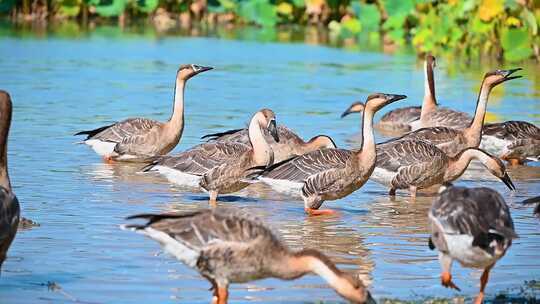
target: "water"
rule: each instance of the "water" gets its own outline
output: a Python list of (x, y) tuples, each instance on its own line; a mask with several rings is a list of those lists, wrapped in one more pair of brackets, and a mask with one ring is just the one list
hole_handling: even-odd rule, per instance
[[(175, 151), (181, 151), (200, 142), (200, 135), (244, 125), (255, 110), (268, 106), (277, 113), (279, 123), (285, 124), (306, 138), (322, 133), (331, 135), (342, 148), (358, 146), (354, 139), (360, 124), (358, 116), (339, 120), (339, 114), (352, 102), (376, 91), (407, 94), (410, 98), (391, 107), (419, 104), (423, 94), (422, 64), (409, 54), (391, 56), (378, 53), (350, 51), (314, 45), (258, 42), (206, 38), (105, 35), (97, 30), (77, 39), (49, 36), (12, 34), (9, 30), (0, 44), (0, 86), (11, 93), (14, 101), (14, 118), (9, 145), (11, 178), (24, 215), (42, 226), (19, 232), (3, 268), (0, 289), (0, 303), (206, 303), (210, 300), (209, 284), (196, 273), (161, 252), (156, 242), (118, 228), (125, 216), (141, 212), (184, 211), (207, 207), (206, 194), (190, 192), (171, 186), (161, 177), (137, 174), (139, 165), (105, 165), (88, 147), (74, 144), (79, 139), (72, 136), (75, 132), (104, 125), (123, 118), (140, 116), (164, 120), (170, 115), (175, 73), (179, 64), (194, 63), (213, 66), (215, 70), (197, 76), (188, 83), (186, 95), (186, 126), (182, 140)], [(326, 202), (324, 206), (340, 211), (341, 217), (306, 218), (301, 200), (277, 195), (263, 186), (250, 187), (239, 194), (225, 197), (222, 204), (241, 207), (265, 219), (292, 248), (315, 247), (329, 255), (345, 269), (363, 274), (376, 298), (415, 300), (433, 297), (472, 297), (477, 293), (480, 271), (454, 266), (454, 279), (463, 292), (450, 291), (440, 286), (437, 255), (427, 247), (426, 215), (432, 198), (421, 197), (414, 203), (402, 195), (392, 202), (386, 195), (387, 189), (369, 181), (362, 189), (339, 201)], [(509, 204), (520, 237), (493, 271), (487, 292), (491, 298), (500, 293), (516, 293), (528, 281), (540, 279), (538, 256), (540, 245), (539, 221), (533, 217), (531, 208), (519, 205), (519, 200), (540, 194), (540, 166), (534, 165), (509, 170), (519, 191), (512, 193), (480, 169), (469, 170), (459, 185), (492, 187), (502, 193)], [(272, 279), (231, 286), (231, 302), (298, 303), (341, 300), (319, 277), (308, 276), (289, 283)], [(488, 120), (517, 119), (540, 123), (540, 80), (537, 66), (529, 65), (523, 72), (526, 78), (509, 82), (495, 89), (488, 107)], [(484, 71), (498, 66), (460, 65), (440, 59), (436, 73), (438, 99), (444, 104), (472, 114), (480, 81)], [(529, 289), (528, 293), (538, 297), (539, 289)], [(50, 282), (56, 283), (59, 288), (47, 288)]]

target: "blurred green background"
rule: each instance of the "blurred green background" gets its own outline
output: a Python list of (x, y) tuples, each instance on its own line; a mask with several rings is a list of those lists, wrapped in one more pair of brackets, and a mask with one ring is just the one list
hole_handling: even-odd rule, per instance
[(391, 53), (410, 46), (420, 55), (427, 53), (473, 59), (480, 57), (488, 57), (502, 61), (515, 62), (533, 58), (540, 61), (540, 38), (539, 34), (540, 18), (540, 0), (456, 0), (440, 1), (418, 0), (360, 0), (356, 1), (342, 0), (0, 0), (0, 13), (11, 22), (18, 24), (41, 22), (52, 22), (57, 25), (68, 22), (76, 22), (80, 24), (118, 22), (119, 26), (143, 21), (146, 25), (152, 25), (161, 32), (172, 31), (179, 28), (204, 27), (229, 27), (255, 25), (272, 33), (277, 29), (289, 26), (310, 26), (326, 33), (330, 40), (340, 40), (342, 44), (351, 47), (357, 46), (379, 48)]

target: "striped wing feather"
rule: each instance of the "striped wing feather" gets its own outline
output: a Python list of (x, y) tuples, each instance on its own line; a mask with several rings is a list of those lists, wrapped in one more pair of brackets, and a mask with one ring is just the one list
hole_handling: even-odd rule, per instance
[(123, 121), (116, 123), (96, 134), (88, 139), (97, 139), (103, 141), (113, 142), (117, 143), (121, 143), (125, 140), (130, 141), (127, 138), (144, 135), (151, 130), (162, 125), (161, 122), (144, 118), (130, 118)]
[(309, 177), (320, 173), (329, 170), (344, 168), (353, 155), (353, 152), (342, 149), (322, 149), (307, 153), (303, 155), (290, 159), (289, 161), (283, 162), (280, 165), (273, 168), (268, 172), (262, 175), (268, 178), (302, 182), (306, 181)]
[(275, 243), (279, 242), (269, 229), (264, 226), (261, 221), (253, 217), (246, 215), (239, 211), (223, 208), (218, 208), (214, 211), (210, 210), (206, 210), (183, 214), (143, 215), (135, 216), (131, 218), (141, 217), (148, 218), (149, 222), (145, 227), (149, 226), (155, 229), (163, 232), (194, 249), (205, 250), (212, 246), (220, 246), (221, 243), (226, 242), (232, 245), (248, 244), (259, 239), (265, 239)]
[(422, 185), (427, 182), (428, 184), (434, 178), (444, 172), (448, 159), (444, 152), (429, 143), (421, 141), (403, 140), (405, 141), (391, 141), (377, 146), (377, 154), (376, 167), (382, 168), (388, 171), (397, 173), (392, 182), (392, 185), (397, 188), (405, 188), (411, 185)]
[(20, 217), (20, 208), (19, 203), (15, 195), (10, 191), (8, 191), (2, 187), (0, 187), (0, 269), (1, 267), (6, 253), (16, 233)]
[(237, 159), (251, 149), (250, 146), (238, 143), (230, 142), (208, 142), (196, 146), (175, 156), (165, 157), (154, 164), (168, 167), (187, 173), (197, 175), (202, 175), (213, 168), (229, 161)]

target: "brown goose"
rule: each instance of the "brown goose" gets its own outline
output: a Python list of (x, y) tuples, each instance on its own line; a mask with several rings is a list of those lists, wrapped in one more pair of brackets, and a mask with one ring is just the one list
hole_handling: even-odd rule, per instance
[(489, 94), (494, 87), (506, 81), (522, 77), (520, 76), (510, 76), (521, 68), (509, 70), (497, 70), (486, 73), (481, 86), (480, 92), (478, 97), (476, 111), (473, 119), (467, 128), (460, 130), (447, 127), (438, 127), (424, 128), (407, 133), (398, 139), (425, 140), (435, 145), (444, 152), (451, 157), (455, 157), (459, 152), (467, 148), (474, 148), (479, 146), (481, 139), (482, 130)]
[(502, 180), (511, 190), (516, 190), (506, 171), (504, 164), (499, 159), (488, 154), (484, 151), (476, 148), (468, 148), (462, 151), (455, 157), (449, 157), (442, 151), (428, 142), (409, 140), (393, 140), (377, 145), (377, 158), (374, 172), (369, 178), (390, 188), (389, 195), (395, 195), (396, 189), (409, 189), (411, 197), (415, 199), (417, 189), (426, 188), (451, 182), (459, 178), (467, 168), (472, 159), (477, 159), (495, 176)]
[(143, 118), (130, 118), (123, 121), (99, 128), (94, 130), (77, 132), (75, 135), (87, 135), (87, 138), (82, 142), (93, 148), (95, 152), (103, 157), (105, 161), (121, 161), (146, 162), (157, 156), (163, 155), (171, 151), (179, 142), (183, 132), (184, 126), (184, 91), (186, 82), (192, 77), (198, 74), (212, 69), (211, 67), (206, 67), (192, 64), (190, 65), (182, 65), (178, 70), (176, 80), (173, 112), (171, 117), (168, 121), (164, 123), (154, 120)]
[(466, 267), (485, 269), (480, 279), (480, 291), (474, 303), (481, 304), (484, 297), (484, 291), (488, 281), (490, 271), (498, 260), (502, 258), (512, 243), (512, 240), (518, 237), (514, 230), (513, 222), (507, 205), (499, 193), (489, 188), (478, 188), (450, 187), (441, 193), (439, 197), (434, 201), (428, 216), (431, 228), (431, 236), (429, 240), (429, 248), (439, 250), (439, 261), (442, 269), (441, 280), (443, 286), (460, 290), (454, 283), (450, 272), (453, 260), (457, 260), (462, 265)]
[[(375, 128), (386, 133), (393, 134), (406, 132), (417, 129), (421, 127), (440, 126), (449, 127), (466, 126), (472, 119), (468, 114), (446, 108), (439, 107), (436, 99), (434, 77), (434, 68), (436, 64), (435, 56), (427, 55), (424, 65), (425, 77), (424, 88), (425, 90), (422, 107), (414, 106), (399, 108), (388, 112), (375, 124)], [(351, 113), (362, 112), (364, 104), (360, 102), (354, 102), (341, 116), (342, 118)]]
[(496, 155), (500, 158), (509, 162), (513, 165), (523, 164), (527, 161), (540, 161), (540, 128), (530, 123), (523, 121), (507, 121), (505, 122), (488, 124), (484, 125), (480, 147)]
[(146, 219), (148, 223), (140, 225), (126, 225), (121, 228), (134, 230), (155, 240), (169, 253), (188, 266), (196, 270), (211, 283), (213, 294), (212, 304), (227, 304), (228, 296), (229, 283), (242, 283), (272, 277), (287, 280), (296, 279), (311, 273), (321, 276), (341, 296), (354, 303), (375, 303), (360, 279), (342, 272), (324, 255), (318, 251), (307, 249), (296, 252), (290, 250), (259, 220), (235, 210), (217, 208), (212, 211), (207, 210), (181, 214), (145, 214), (132, 216), (127, 219)]
[(210, 193), (210, 204), (215, 204), (218, 193), (222, 194), (236, 192), (246, 187), (250, 184), (243, 180), (246, 175), (245, 171), (249, 168), (256, 166), (266, 166), (273, 163), (273, 152), (270, 146), (266, 141), (262, 129), (267, 129), (277, 143), (279, 142), (274, 111), (267, 109), (262, 109), (255, 114), (250, 121), (249, 130), (250, 145), (240, 143), (216, 141), (198, 145), (175, 156), (165, 156), (155, 161), (150, 165), (143, 169), (143, 171), (156, 171), (162, 173), (171, 181), (180, 185), (199, 186)]
[(325, 200), (336, 200), (346, 196), (358, 189), (367, 181), (374, 168), (376, 155), (373, 128), (373, 115), (381, 108), (393, 102), (406, 98), (406, 95), (398, 95), (377, 93), (371, 95), (367, 98), (365, 110), (363, 113), (362, 142), (360, 149), (353, 151), (342, 149), (324, 149), (310, 152), (264, 169), (253, 174), (260, 174), (259, 180), (269, 185), (277, 191), (297, 193), (301, 190), (305, 211), (310, 215), (332, 214), (333, 210), (318, 210)]
[[(312, 138), (307, 142), (303, 140), (296, 134), (285, 126), (280, 125), (277, 128), (279, 138), (279, 142), (274, 141), (271, 135), (263, 128), (263, 132), (267, 142), (269, 143), (274, 153), (274, 162), (280, 162), (297, 155), (301, 155), (312, 151), (324, 148), (338, 148), (334, 142), (329, 136), (323, 135), (319, 135)], [(248, 128), (243, 129), (236, 129), (218, 133), (209, 134), (202, 137), (203, 139), (207, 138), (212, 141), (220, 141), (241, 143), (245, 144), (249, 144), (249, 139)]]
[(472, 118), (466, 113), (443, 107), (438, 107), (435, 94), (435, 88), (433, 70), (436, 64), (434, 56), (428, 55), (426, 61), (425, 93), (420, 115), (419, 119), (410, 123), (411, 130), (415, 130), (427, 127), (437, 127), (435, 126), (463, 129), (471, 122)]
[(3, 262), (5, 261), (7, 252), (16, 234), (20, 218), (20, 205), (15, 195), (12, 191), (8, 172), (7, 153), (7, 146), (9, 130), (11, 122), (12, 110), (12, 104), (10, 96), (6, 91), (0, 90), (0, 272)]

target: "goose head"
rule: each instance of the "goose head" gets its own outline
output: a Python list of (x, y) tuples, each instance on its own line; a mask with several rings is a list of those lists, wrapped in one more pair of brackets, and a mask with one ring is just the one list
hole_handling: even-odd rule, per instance
[(268, 109), (261, 109), (255, 116), (257, 117), (258, 121), (260, 127), (268, 130), (270, 134), (276, 142), (279, 142), (278, 130), (277, 129), (276, 122), (276, 118), (275, 114), (272, 110)]
[(369, 111), (375, 112), (379, 110), (383, 107), (396, 101), (401, 100), (407, 98), (407, 96), (405, 95), (391, 94), (379, 93), (375, 93), (373, 94), (372, 94), (367, 97), (364, 109), (365, 109), (365, 111), (371, 110)]
[(189, 64), (185, 65), (181, 65), (178, 70), (177, 74), (177, 78), (181, 80), (185, 81), (196, 75), (209, 70), (213, 69), (212, 67), (200, 66), (201, 65), (192, 64)]
[(363, 111), (365, 106), (363, 102), (358, 101), (353, 103), (352, 103), (347, 110), (346, 110), (341, 114), (341, 118), (343, 118), (348, 115), (352, 113), (360, 113)]
[(316, 149), (329, 148), (335, 149), (337, 146), (331, 137), (324, 135), (318, 135), (308, 140), (308, 144), (312, 146)]
[(506, 168), (503, 162), (497, 157), (488, 154), (489, 157), (486, 162), (486, 166), (489, 171), (495, 176), (499, 178), (509, 189), (515, 191), (516, 189), (506, 170)]
[(491, 71), (485, 74), (484, 79), (484, 83), (489, 86), (493, 87), (506, 81), (519, 78), (523, 76), (519, 75), (513, 76), (511, 75), (518, 71), (523, 69), (520, 68), (514, 68), (516, 69), (502, 70), (497, 70)]

